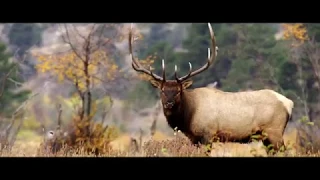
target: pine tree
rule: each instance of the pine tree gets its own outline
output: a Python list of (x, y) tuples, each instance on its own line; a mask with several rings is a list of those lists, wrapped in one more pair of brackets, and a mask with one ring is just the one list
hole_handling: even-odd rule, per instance
[(284, 50), (278, 43), (275, 37), (277, 30), (275, 27), (270, 24), (237, 24), (232, 27), (237, 33), (237, 35), (235, 59), (232, 60), (232, 66), (227, 78), (223, 81), (224, 89), (230, 91), (234, 91), (251, 88), (252, 89), (258, 89), (276, 86), (277, 79), (279, 72), (279, 68), (286, 60), (286, 54)]
[[(15, 92), (16, 88), (16, 84), (13, 82), (21, 82), (21, 80), (18, 75), (17, 71), (16, 71), (18, 66), (14, 63), (9, 60), (11, 56), (10, 54), (6, 52), (6, 47), (4, 44), (0, 44), (0, 114), (5, 115), (9, 115), (12, 113), (15, 106), (26, 99), (29, 92), (27, 91), (23, 91)], [(8, 73), (9, 73), (9, 77), (6, 77)]]
[(306, 27), (308, 31), (308, 33), (310, 37), (314, 37), (317, 42), (320, 42), (320, 23), (306, 23)]
[[(216, 40), (217, 45), (219, 49), (218, 55), (213, 65), (209, 69), (198, 75), (192, 78), (194, 81), (194, 87), (206, 86), (206, 85), (215, 81), (220, 85), (220, 80), (226, 76), (230, 68), (231, 59), (233, 55), (234, 48), (232, 47), (235, 42), (235, 32), (229, 30), (230, 24), (212, 24), (213, 30), (215, 34)], [(188, 38), (183, 41), (183, 48), (188, 51), (179, 57), (178, 63), (180, 68), (179, 73), (181, 75), (188, 73), (189, 69), (188, 61), (189, 63), (190, 61), (194, 70), (201, 67), (206, 63), (208, 51), (208, 48), (211, 47), (211, 43), (210, 36), (207, 23), (192, 23), (188, 30)]]
[[(44, 27), (40, 27), (38, 24), (34, 23), (14, 23), (10, 28), (8, 31), (8, 37), (10, 45), (14, 47), (15, 48), (14, 50), (18, 49), (17, 54), (17, 55), (21, 57), (29, 53), (26, 53), (31, 47), (40, 45), (42, 42), (42, 38), (41, 34)], [(26, 60), (24, 61), (24, 65), (28, 68), (24, 73), (25, 78), (29, 78), (37, 73), (34, 67), (34, 61), (30, 60), (31, 56), (26, 56)]]
[(42, 30), (37, 24), (31, 23), (14, 23), (10, 29), (9, 34), (8, 32), (9, 43), (19, 48), (19, 55), (20, 55), (24, 54), (26, 50), (35, 45), (40, 45), (42, 40), (41, 34)]

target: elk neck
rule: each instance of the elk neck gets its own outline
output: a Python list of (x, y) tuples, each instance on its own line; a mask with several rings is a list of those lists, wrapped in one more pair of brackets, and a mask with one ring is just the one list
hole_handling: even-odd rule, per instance
[(183, 132), (186, 132), (188, 128), (188, 124), (185, 121), (185, 114), (186, 116), (185, 110), (186, 108), (184, 107), (186, 98), (185, 97), (184, 98), (185, 94), (183, 90), (181, 93), (181, 100), (180, 102), (176, 104), (170, 109), (163, 108), (164, 114), (166, 118), (167, 122), (172, 129), (179, 128), (177, 129)]

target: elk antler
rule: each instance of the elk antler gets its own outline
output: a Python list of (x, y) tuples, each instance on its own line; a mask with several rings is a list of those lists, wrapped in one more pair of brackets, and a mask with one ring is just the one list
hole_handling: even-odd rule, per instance
[(175, 64), (175, 77), (178, 82), (182, 82), (196, 75), (209, 68), (213, 63), (216, 57), (217, 53), (218, 47), (216, 47), (216, 42), (215, 38), (214, 33), (210, 24), (211, 23), (208, 23), (209, 31), (210, 31), (211, 41), (212, 42), (211, 47), (214, 55), (210, 56), (210, 48), (208, 48), (208, 59), (206, 64), (197, 70), (196, 70), (192, 72), (192, 65), (189, 61), (189, 73), (186, 75), (180, 78), (178, 77), (177, 72), (177, 67)]
[(150, 65), (149, 70), (146, 69), (142, 66), (141, 65), (138, 60), (134, 58), (133, 54), (132, 45), (132, 38), (133, 40), (132, 33), (133, 25), (132, 23), (130, 28), (129, 35), (129, 47), (130, 55), (132, 59), (132, 65), (133, 69), (139, 72), (145, 73), (146, 74), (150, 76), (156, 80), (161, 81), (166, 81), (165, 74), (165, 67), (164, 58), (162, 61), (162, 77), (161, 77), (157, 75), (152, 72), (152, 68)]

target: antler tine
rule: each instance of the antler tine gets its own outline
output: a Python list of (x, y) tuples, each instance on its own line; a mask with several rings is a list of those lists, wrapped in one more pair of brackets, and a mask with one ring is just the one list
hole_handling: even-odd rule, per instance
[[(188, 72), (190, 73), (180, 78), (179, 79), (178, 77), (179, 81), (184, 81), (191, 77), (192, 77), (202, 72), (210, 67), (213, 63), (214, 62), (217, 55), (217, 51), (216, 42), (215, 38), (214, 33), (210, 24), (209, 22), (208, 25), (211, 38), (211, 50), (213, 51), (211, 57), (210, 54), (210, 47), (208, 50), (208, 59), (206, 64), (200, 68), (192, 72), (190, 71)], [(191, 64), (189, 61), (189, 65)]]
[(150, 70), (145, 69), (139, 62), (133, 55), (132, 44), (133, 34), (132, 36), (133, 23), (131, 23), (129, 34), (129, 40), (128, 38), (129, 47), (129, 51), (132, 61), (132, 66), (135, 71), (144, 73), (152, 77), (156, 80), (163, 81), (163, 80), (164, 79), (159, 76), (155, 74), (151, 71), (151, 67), (150, 65)]
[(175, 71), (174, 69), (175, 78), (178, 82), (179, 80), (179, 78), (177, 74), (177, 65), (175, 65)]
[[(192, 72), (192, 65), (189, 61), (189, 73), (185, 76), (187, 80), (189, 78)], [(175, 78), (178, 82), (182, 82), (181, 81), (177, 74), (177, 65), (175, 65)]]
[(166, 76), (165, 67), (165, 63), (163, 58), (162, 60), (162, 77), (163, 81), (166, 81), (166, 77), (164, 76)]

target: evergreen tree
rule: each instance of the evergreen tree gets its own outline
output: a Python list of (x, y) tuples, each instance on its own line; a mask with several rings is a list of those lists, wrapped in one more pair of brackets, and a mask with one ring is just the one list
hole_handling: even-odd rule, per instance
[(157, 74), (161, 74), (162, 72), (162, 59), (164, 59), (165, 64), (166, 74), (167, 78), (170, 78), (173, 74), (174, 66), (177, 62), (176, 54), (175, 53), (173, 47), (169, 44), (163, 41), (156, 44), (150, 48), (148, 49), (147, 54), (153, 55), (154, 63), (152, 66), (153, 66), (154, 70)]
[[(41, 36), (44, 27), (40, 27), (38, 24), (34, 23), (14, 23), (11, 27), (8, 32), (8, 37), (10, 45), (13, 45), (17, 50), (18, 48), (17, 55), (21, 57), (25, 55), (26, 55), (26, 51), (30, 49), (33, 46), (37, 46), (41, 44), (42, 40), (42, 34)], [(36, 71), (34, 67), (34, 62), (30, 59), (33, 57), (29, 56), (26, 56), (26, 60), (24, 61), (24, 65), (29, 68), (24, 72), (24, 78), (28, 78), (36, 74)]]
[[(25, 100), (29, 92), (25, 91), (23, 91), (15, 92), (16, 88), (14, 81), (20, 82), (21, 79), (19, 77), (17, 71), (16, 72), (17, 67), (14, 63), (9, 61), (11, 55), (6, 52), (6, 47), (5, 45), (1, 43), (0, 46), (0, 94), (2, 94), (0, 98), (0, 114), (5, 115), (10, 115), (13, 111), (13, 109), (16, 105)], [(6, 76), (12, 69), (12, 72), (10, 73), (8, 78), (6, 78)]]
[[(287, 60), (285, 50), (280, 46), (275, 38), (276, 28), (270, 24), (237, 24), (232, 27), (237, 33), (237, 39), (236, 46), (237, 50), (235, 54), (236, 58), (232, 60), (232, 66), (227, 78), (223, 81), (224, 85), (224, 89), (230, 91), (236, 91), (242, 89), (259, 89), (268, 87), (272, 87), (276, 85), (274, 81), (276, 81), (279, 74), (279, 67)], [(272, 74), (275, 77), (271, 77)]]
[(144, 59), (149, 56), (151, 55), (150, 52), (155, 53), (151, 51), (150, 48), (152, 49), (153, 47), (154, 46), (159, 43), (166, 42), (166, 40), (168, 36), (169, 33), (170, 35), (170, 30), (166, 29), (167, 23), (154, 23), (150, 25), (150, 28), (149, 33), (144, 35), (144, 38), (140, 46), (139, 59)]
[[(215, 81), (220, 85), (220, 80), (226, 76), (229, 70), (232, 56), (233, 56), (233, 50), (232, 45), (235, 41), (235, 32), (230, 31), (229, 28), (230, 24), (212, 24), (213, 30), (215, 34), (217, 46), (220, 47), (219, 50), (218, 55), (213, 65), (207, 70), (197, 76), (193, 77), (194, 83), (194, 87), (206, 86), (206, 85)], [(193, 70), (199, 68), (205, 64), (207, 59), (208, 49), (211, 45), (210, 35), (207, 23), (193, 23), (188, 29), (188, 38), (183, 41), (183, 48), (188, 51), (180, 56), (178, 62), (180, 67), (179, 74), (182, 75), (188, 73), (189, 69), (188, 61), (192, 63)]]
[(306, 23), (306, 27), (308, 31), (308, 33), (310, 37), (314, 37), (317, 42), (320, 42), (320, 23)]
[(8, 34), (9, 42), (11, 44), (19, 48), (19, 55), (20, 55), (24, 54), (26, 50), (35, 45), (40, 45), (42, 41), (41, 32), (42, 34), (42, 28), (37, 25), (38, 24), (32, 23), (14, 23), (11, 28)]
[[(304, 80), (306, 83), (307, 88), (306, 88), (308, 95), (308, 102), (311, 103), (318, 103), (319, 95), (319, 87), (315, 85), (317, 81), (313, 71), (314, 71), (311, 63), (309, 57), (305, 56), (307, 54), (304, 54), (301, 59), (301, 63), (303, 70), (303, 74)], [(314, 38), (315, 42), (315, 46), (317, 46), (317, 48), (320, 48), (320, 23), (307, 23), (306, 26), (309, 38)]]

